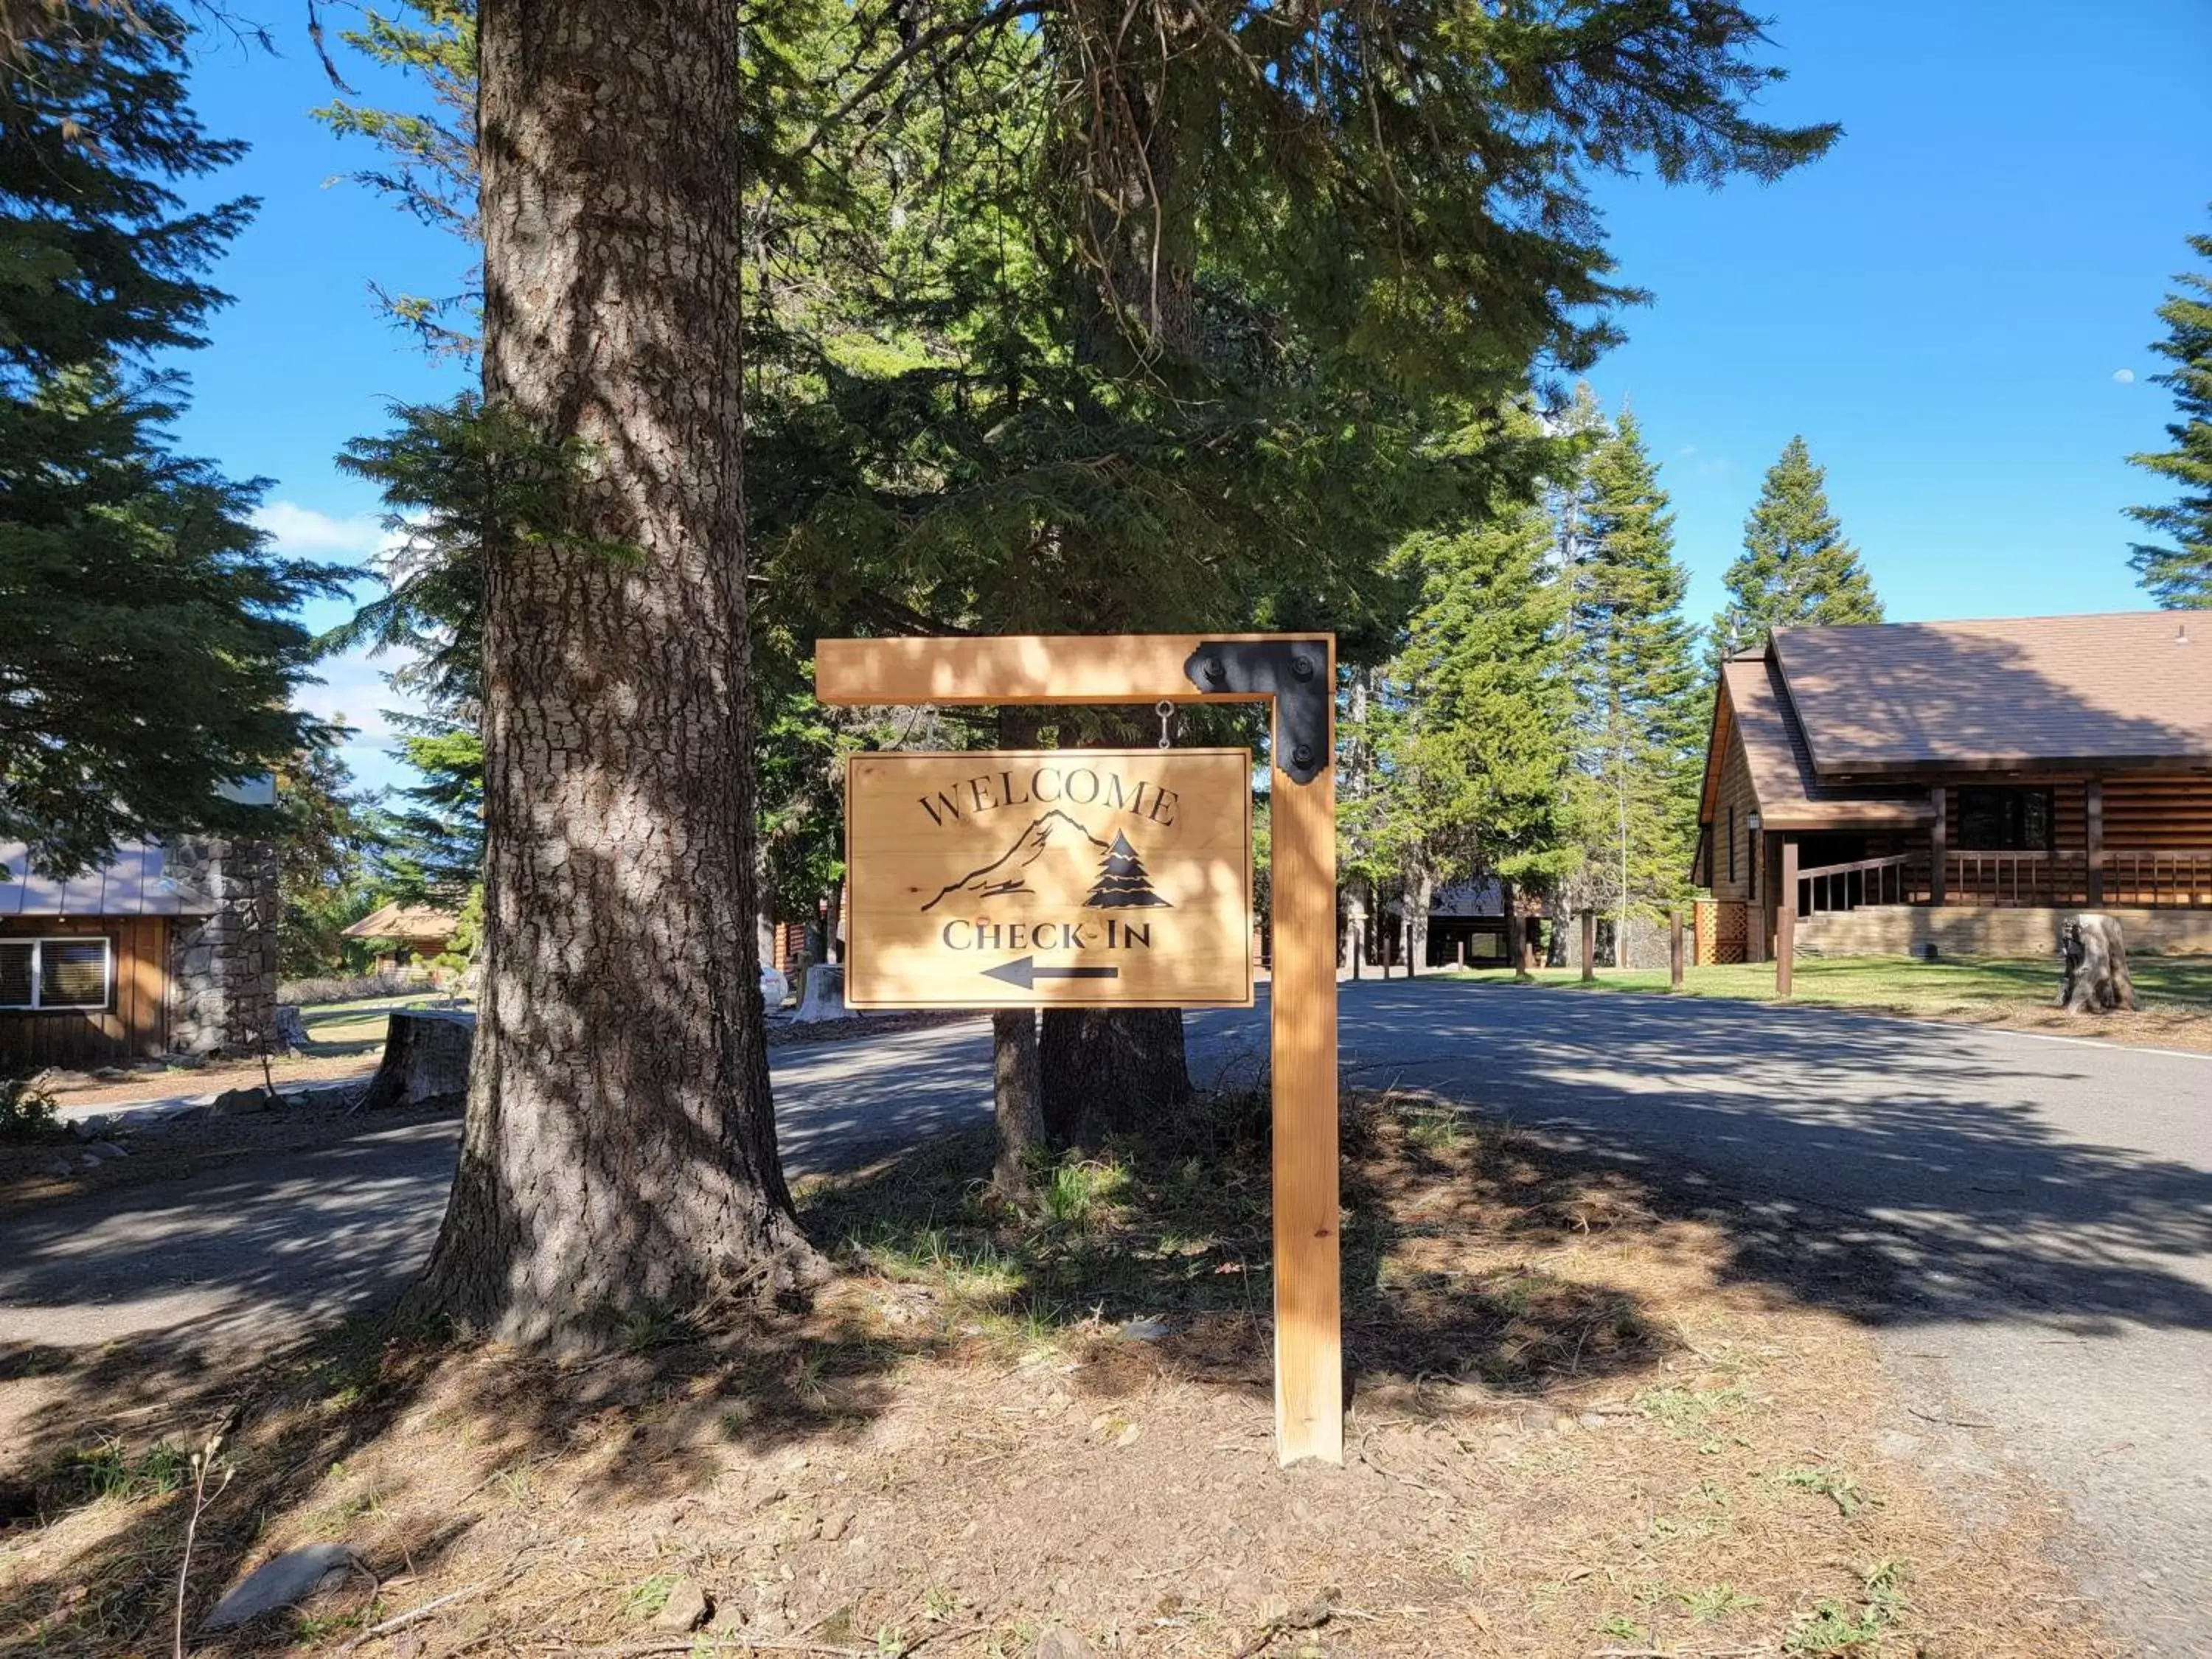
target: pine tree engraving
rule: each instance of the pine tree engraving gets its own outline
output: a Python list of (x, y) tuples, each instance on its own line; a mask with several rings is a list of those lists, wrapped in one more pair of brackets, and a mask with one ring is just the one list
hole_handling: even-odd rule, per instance
[(1171, 907), (1152, 890), (1141, 860), (1124, 836), (1118, 831), (1102, 863), (1101, 872), (1085, 902), (1085, 908), (1099, 908)]

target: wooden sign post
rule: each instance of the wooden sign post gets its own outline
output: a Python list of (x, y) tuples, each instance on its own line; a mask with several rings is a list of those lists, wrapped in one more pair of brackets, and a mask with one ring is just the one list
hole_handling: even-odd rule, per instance
[[(825, 704), (911, 706), (933, 703), (1038, 705), (1263, 701), (1271, 707), (1273, 981), (1270, 993), (1276, 1409), (1278, 1460), (1342, 1461), (1333, 635), (1085, 635), (820, 641), (817, 652), (817, 696)], [(921, 909), (930, 883), (954, 884), (957, 897), (981, 898), (978, 888), (957, 891), (981, 866), (924, 848), (980, 848), (995, 858), (1039, 803), (1035, 781), (1015, 775), (1045, 757), (978, 753), (960, 757), (973, 777), (1002, 773), (971, 811), (1006, 826), (994, 849), (991, 837), (945, 839), (943, 824), (919, 826), (915, 790), (894, 787), (890, 775), (862, 782), (863, 799), (848, 834), (857, 859), (880, 861), (887, 850), (894, 868), (848, 869), (857, 915), (848, 947), (848, 978), (879, 1000), (860, 1006), (1190, 1006), (1247, 1000), (1224, 991), (1225, 963), (1153, 966), (1141, 981), (1129, 969), (1135, 946), (1107, 960), (1103, 921), (1109, 911), (1070, 902), (1073, 877), (1045, 861), (1063, 834), (1056, 826), (1022, 876), (1032, 896), (986, 927), (1043, 924), (1050, 949), (1036, 949), (1034, 931), (1018, 951), (1011, 933), (976, 951), (971, 937)], [(1170, 842), (1129, 822), (1142, 770), (1133, 754), (1055, 751), (1050, 760), (1065, 766), (1118, 764), (1121, 802), (1081, 832), (1108, 842), (1093, 862), (1092, 879), (1131, 880), (1112, 843), (1116, 827), (1160, 897), (1188, 897), (1194, 916), (1225, 897), (1188, 885), (1193, 869), (1218, 873), (1236, 867), (1219, 842)], [(973, 999), (946, 993), (946, 1000), (920, 1004), (898, 1000), (908, 991), (939, 988), (937, 967), (981, 956), (1012, 970), (1001, 977), (969, 968)], [(1116, 922), (1156, 915), (1146, 946), (1158, 957), (1169, 909), (1163, 905), (1128, 908)], [(1035, 966), (1121, 969), (1127, 976), (1037, 977)], [(872, 921), (881, 932), (886, 958), (866, 962)], [(1150, 751), (1156, 767), (1185, 752), (1201, 766), (1209, 751)], [(1012, 963), (1031, 957), (1030, 985)], [(1066, 929), (1091, 924), (1088, 936), (1071, 941)], [(1028, 799), (1006, 811), (1005, 799), (1025, 791)]]

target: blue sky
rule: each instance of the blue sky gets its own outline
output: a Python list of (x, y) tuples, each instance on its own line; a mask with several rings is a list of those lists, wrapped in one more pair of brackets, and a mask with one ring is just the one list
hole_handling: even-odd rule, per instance
[[(2198, 0), (2143, 0), (2088, 8), (2038, 0), (1768, 0), (1779, 59), (1792, 73), (1767, 106), (1776, 119), (1842, 121), (1847, 135), (1828, 158), (1773, 185), (1733, 185), (1717, 193), (1620, 180), (1601, 191), (1622, 280), (1653, 290), (1655, 303), (1625, 318), (1631, 340), (1589, 376), (1607, 406), (1632, 400), (1678, 510), (1678, 549), (1693, 573), (1692, 615), (1710, 617), (1763, 472), (1793, 433), (1803, 433), (1893, 618), (2137, 609), (2122, 507), (2151, 496), (2124, 454), (2159, 445), (2172, 408), (2148, 346), (2187, 234), (2212, 227), (2211, 7)], [(375, 310), (368, 287), (450, 293), (465, 262), (459, 250), (339, 176), (371, 159), (307, 118), (331, 94), (292, 9), (268, 15), (281, 56), (212, 43), (195, 74), (194, 99), (211, 131), (254, 145), (221, 186), (264, 201), (218, 274), (238, 302), (216, 321), (213, 348), (191, 357), (197, 401), (180, 428), (185, 445), (234, 472), (271, 479), (266, 522), (288, 548), (352, 559), (379, 545), (374, 493), (331, 464), (346, 439), (381, 428), (390, 403), (444, 397), (464, 384), (459, 365), (431, 363)], [(400, 781), (378, 710), (392, 702), (371, 662), (340, 659), (304, 702), (364, 727), (347, 758), (372, 786)], [(346, 72), (372, 100), (392, 89), (349, 59)]]

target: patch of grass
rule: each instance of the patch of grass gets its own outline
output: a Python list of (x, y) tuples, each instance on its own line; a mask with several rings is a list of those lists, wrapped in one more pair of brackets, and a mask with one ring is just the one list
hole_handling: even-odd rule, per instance
[(1606, 1617), (1594, 1627), (1595, 1634), (1619, 1641), (1642, 1644), (1648, 1643), (1651, 1638), (1648, 1627), (1638, 1624), (1626, 1615), (1615, 1613)]
[(1723, 1583), (1676, 1593), (1675, 1598), (1691, 1616), (1704, 1620), (1721, 1620), (1736, 1613), (1764, 1606), (1764, 1598), (1739, 1591), (1732, 1584)]
[(1109, 1159), (1065, 1160), (1051, 1167), (1036, 1195), (1042, 1218), (1056, 1226), (1071, 1231), (1088, 1231), (1109, 1224), (1116, 1218), (1119, 1200), (1130, 1187), (1128, 1174), (1118, 1161)]
[(1877, 1500), (1865, 1492), (1850, 1474), (1822, 1467), (1803, 1466), (1783, 1471), (1775, 1477), (1778, 1484), (1830, 1498), (1843, 1516), (1848, 1518)]
[(1407, 1144), (1423, 1152), (1447, 1153), (1458, 1151), (1468, 1143), (1470, 1135), (1462, 1114), (1449, 1109), (1402, 1109), (1401, 1115)]
[(1783, 1644), (1784, 1652), (1810, 1656), (1839, 1655), (1874, 1647), (1908, 1607), (1903, 1585), (1906, 1574), (1904, 1562), (1887, 1557), (1861, 1567), (1862, 1594), (1856, 1607), (1828, 1597), (1816, 1601), (1812, 1612), (1802, 1614)]
[(1717, 1419), (1733, 1414), (1746, 1404), (1747, 1396), (1741, 1384), (1731, 1383), (1722, 1387), (1702, 1389), (1683, 1385), (1669, 1385), (1640, 1390), (1631, 1402), (1638, 1411), (1684, 1438), (1697, 1439), (1707, 1437)]
[(620, 1608), (623, 1613), (635, 1617), (650, 1618), (659, 1614), (665, 1607), (678, 1581), (676, 1575), (666, 1573), (655, 1573), (627, 1589), (621, 1597)]
[(191, 1453), (164, 1442), (132, 1458), (125, 1452), (120, 1443), (111, 1438), (72, 1455), (67, 1472), (68, 1483), (92, 1498), (131, 1501), (146, 1498), (167, 1496), (180, 1490), (191, 1477)]
[(1832, 1599), (1818, 1601), (1813, 1612), (1802, 1616), (1795, 1629), (1786, 1637), (1782, 1646), (1786, 1653), (1810, 1656), (1828, 1656), (1866, 1647), (1880, 1640), (1887, 1625), (1869, 1608), (1854, 1612)]
[(643, 1352), (684, 1339), (688, 1328), (679, 1310), (649, 1305), (624, 1310), (617, 1322), (617, 1334), (622, 1347), (631, 1353)]

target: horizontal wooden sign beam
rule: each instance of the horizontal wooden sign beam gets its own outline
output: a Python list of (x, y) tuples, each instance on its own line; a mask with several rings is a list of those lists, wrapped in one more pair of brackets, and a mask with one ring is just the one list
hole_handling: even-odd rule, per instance
[(1194, 684), (1185, 672), (1190, 658), (1206, 644), (1273, 641), (1284, 635), (1153, 634), (1112, 635), (1025, 635), (821, 640), (816, 655), (817, 699), (831, 705), (1002, 704), (1075, 704), (1139, 701), (1265, 701), (1265, 693), (1208, 693)]

